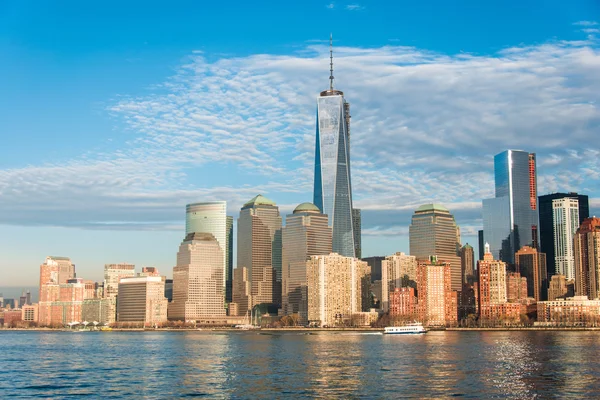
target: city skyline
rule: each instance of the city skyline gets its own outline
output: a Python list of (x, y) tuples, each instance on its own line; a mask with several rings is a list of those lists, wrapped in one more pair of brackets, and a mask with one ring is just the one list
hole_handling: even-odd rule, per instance
[[(160, 72), (149, 73), (130, 83), (111, 81), (105, 90), (91, 90), (76, 106), (71, 95), (57, 101), (65, 110), (51, 108), (47, 96), (58, 97), (56, 88), (40, 84), (40, 96), (33, 96), (28, 106), (38, 118), (24, 119), (17, 108), (30, 92), (26, 90), (10, 105), (19, 77), (16, 70), (28, 66), (37, 52), (47, 48), (66, 58), (48, 64), (44, 72), (55, 77), (61, 61), (69, 72), (83, 56), (25, 36), (18, 26), (10, 25), (1, 34), (23, 39), (22, 45), (0, 43), (0, 50), (12, 56), (5, 76), (7, 91), (1, 97), (9, 106), (1, 114), (1, 133), (10, 135), (8, 146), (0, 150), (0, 234), (3, 238), (0, 286), (36, 286), (38, 261), (51, 254), (69, 256), (77, 266), (78, 275), (100, 281), (103, 264), (125, 262), (170, 271), (175, 264), (174, 250), (182, 239), (185, 204), (202, 201), (227, 200), (229, 216), (236, 216), (244, 201), (260, 192), (275, 201), (285, 216), (297, 205), (311, 199), (314, 155), (314, 100), (328, 80), (328, 32), (303, 31), (304, 40), (284, 38), (282, 42), (240, 51), (229, 47), (227, 56), (199, 41), (169, 57), (163, 54)], [(481, 228), (481, 200), (493, 196), (493, 155), (510, 148), (537, 153), (538, 194), (575, 191), (590, 196), (590, 215), (600, 215), (598, 184), (600, 169), (594, 139), (598, 126), (598, 89), (593, 66), (599, 63), (596, 23), (582, 18), (558, 19), (556, 27), (541, 29), (537, 36), (513, 37), (481, 46), (463, 37), (460, 42), (466, 52), (435, 42), (416, 42), (407, 35), (381, 34), (364, 41), (344, 28), (334, 30), (336, 57), (336, 80), (352, 103), (352, 164), (354, 207), (362, 209), (363, 257), (408, 251), (408, 228), (411, 214), (419, 205), (432, 202), (444, 204), (455, 216), (465, 242), (476, 243), (476, 230)], [(340, 5), (332, 10), (320, 5), (319, 18), (340, 12), (354, 21), (373, 18), (374, 5), (350, 12)], [(104, 77), (103, 73), (81, 65), (81, 87), (93, 87), (88, 79)], [(112, 66), (128, 65), (129, 71), (145, 71), (145, 63), (125, 60), (111, 57)], [(32, 252), (30, 237), (44, 237)], [(254, 139), (242, 141), (239, 130)], [(38, 145), (20, 150), (34, 139)], [(429, 100), (442, 95), (437, 106)], [(513, 106), (501, 99), (516, 98)], [(321, 42), (308, 42), (318, 36)]]

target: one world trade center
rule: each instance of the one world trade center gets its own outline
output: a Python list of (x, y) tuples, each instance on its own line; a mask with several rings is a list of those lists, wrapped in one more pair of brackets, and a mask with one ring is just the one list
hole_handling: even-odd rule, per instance
[(334, 89), (333, 64), (332, 49), (330, 44), (330, 84), (329, 89), (321, 92), (317, 100), (316, 146), (315, 155), (314, 196), (314, 203), (323, 213), (328, 215), (328, 222), (333, 231), (333, 251), (347, 257), (355, 257), (355, 239), (353, 227), (352, 194), (350, 167), (350, 123), (349, 104), (345, 101), (343, 92)]

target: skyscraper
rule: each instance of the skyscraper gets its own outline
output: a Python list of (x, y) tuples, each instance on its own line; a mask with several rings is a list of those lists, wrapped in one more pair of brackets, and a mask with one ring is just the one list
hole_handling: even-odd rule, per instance
[(453, 216), (446, 208), (438, 204), (426, 204), (419, 207), (414, 213), (409, 230), (409, 240), (410, 254), (418, 259), (427, 260), (431, 256), (437, 256), (438, 260), (446, 261), (450, 263), (451, 267), (451, 274), (452, 290), (461, 291), (462, 287), (461, 270), (461, 260), (458, 254), (458, 250), (460, 245), (459, 231)]
[(593, 217), (584, 220), (574, 236), (575, 281), (575, 292), (577, 296), (587, 296), (592, 300), (600, 297), (600, 218)]
[(327, 216), (321, 213), (317, 206), (311, 203), (303, 203), (296, 207), (292, 214), (286, 217), (286, 224), (283, 229), (282, 264), (282, 311), (284, 315), (298, 314), (300, 324), (305, 325), (308, 321), (307, 268), (306, 264), (310, 257), (316, 255), (326, 255), (331, 253), (332, 245), (332, 231), (328, 224)]
[(474, 256), (474, 248), (467, 243), (460, 249), (461, 265), (461, 269), (462, 281), (463, 285), (471, 283), (474, 281), (474, 267), (475, 263)]
[[(281, 254), (282, 240), (281, 235), (282, 219), (279, 213), (279, 209), (273, 201), (261, 195), (257, 195), (242, 206), (238, 222), (237, 268), (248, 268), (248, 279), (251, 284), (251, 302), (250, 307), (260, 304), (274, 304), (280, 307), (281, 301)], [(238, 310), (243, 315), (246, 311)]]
[(529, 246), (523, 246), (515, 255), (516, 270), (524, 277), (527, 279), (528, 293), (528, 297), (533, 297), (537, 301), (543, 301), (547, 299), (547, 294), (548, 282), (546, 274), (546, 256), (544, 253), (540, 253), (537, 249)]
[(227, 244), (226, 247), (225, 262), (226, 266), (226, 285), (225, 298), (227, 303), (232, 302), (233, 274), (233, 216), (227, 216), (226, 225), (226, 240)]
[(211, 233), (192, 233), (187, 234), (180, 246), (177, 256), (177, 265), (173, 270), (173, 300), (169, 305), (169, 319), (182, 320), (186, 321), (214, 317), (224, 317), (226, 313), (225, 306), (223, 302), (224, 290), (222, 283), (224, 272), (222, 268), (224, 255), (219, 243)]
[(575, 276), (575, 270), (573, 250), (573, 238), (579, 226), (579, 208), (577, 198), (561, 198), (552, 201), (553, 214), (554, 236), (555, 273), (565, 276), (567, 280), (572, 280)]
[(554, 213), (552, 204), (553, 200), (565, 198), (577, 198), (578, 202), (578, 207), (579, 219), (577, 227), (582, 223), (584, 219), (589, 218), (589, 201), (588, 196), (572, 192), (573, 193), (555, 193), (544, 195), (538, 197), (539, 215), (540, 248), (542, 252), (546, 254), (547, 258), (547, 271), (549, 279), (556, 272), (554, 240)]
[(495, 198), (483, 200), (483, 214), (484, 240), (489, 243), (494, 259), (502, 260), (510, 264), (514, 264), (514, 256), (517, 251), (524, 246), (539, 247), (537, 193), (536, 154), (515, 150), (508, 150), (498, 154), (494, 158), (495, 190)]
[(231, 302), (231, 298), (227, 298), (227, 287), (231, 285), (231, 273), (228, 262), (233, 262), (227, 256), (232, 249), (230, 249), (230, 243), (231, 237), (228, 222), (226, 201), (214, 201), (210, 202), (204, 202), (189, 204), (186, 207), (186, 235), (193, 233), (207, 233), (212, 234), (217, 241), (223, 254), (221, 261), (223, 265), (223, 303)]
[(314, 203), (328, 218), (329, 225), (333, 230), (333, 251), (341, 255), (349, 257), (355, 257), (355, 237), (353, 225), (353, 209), (350, 167), (350, 121), (349, 104), (345, 100), (343, 92), (334, 89), (333, 64), (332, 51), (330, 51), (330, 88), (321, 92), (317, 100), (317, 114), (314, 189)]
[(360, 259), (362, 255), (362, 241), (361, 232), (362, 220), (361, 209), (352, 208), (353, 223), (354, 239), (355, 253), (355, 257)]

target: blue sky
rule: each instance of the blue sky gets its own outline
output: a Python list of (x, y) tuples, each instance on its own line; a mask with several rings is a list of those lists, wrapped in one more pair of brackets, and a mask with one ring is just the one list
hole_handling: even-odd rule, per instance
[(537, 152), (540, 193), (573, 190), (590, 195), (593, 213), (600, 214), (599, 68), (600, 6), (597, 1), (407, 2), (334, 2), (320, 1), (280, 2), (101, 2), (2, 1), (0, 7), (0, 287), (37, 285), (39, 265), (47, 254), (71, 256), (81, 277), (100, 280), (104, 263), (123, 262), (156, 266), (170, 276), (183, 230), (184, 206), (187, 202), (217, 199), (229, 201), (229, 214), (236, 216), (242, 203), (260, 191), (281, 205), (284, 216), (298, 203), (312, 199), (315, 96), (328, 85), (327, 39), (331, 31), (334, 36), (337, 87), (343, 90), (352, 106), (352, 171), (356, 206), (363, 208), (363, 246), (366, 256), (408, 250), (407, 232), (411, 213), (420, 204), (433, 201), (443, 203), (455, 214), (466, 242), (475, 243), (474, 234), (481, 225), (481, 199), (493, 195), (492, 156), (510, 147)]

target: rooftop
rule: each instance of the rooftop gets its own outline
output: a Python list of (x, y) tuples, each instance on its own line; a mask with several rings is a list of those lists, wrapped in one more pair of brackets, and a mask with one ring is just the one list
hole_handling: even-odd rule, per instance
[(275, 202), (265, 197), (261, 194), (259, 194), (244, 204), (243, 207), (253, 206), (262, 205), (268, 205), (275, 206), (276, 204)]
[(312, 203), (308, 202), (304, 202), (299, 205), (295, 208), (293, 212), (294, 214), (302, 212), (306, 212), (321, 213), (320, 209), (315, 205)]
[(438, 211), (442, 212), (449, 213), (449, 210), (440, 204), (431, 203), (429, 204), (425, 204), (420, 206), (415, 212), (421, 213), (434, 211)]

